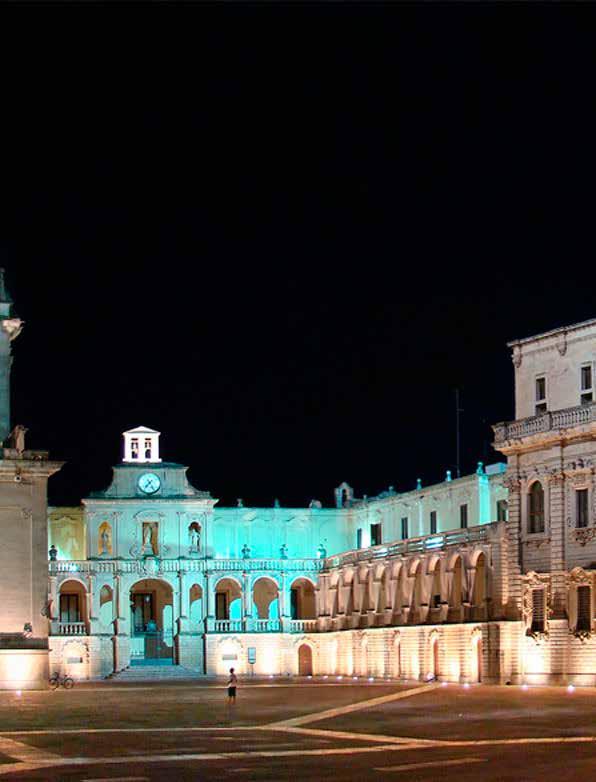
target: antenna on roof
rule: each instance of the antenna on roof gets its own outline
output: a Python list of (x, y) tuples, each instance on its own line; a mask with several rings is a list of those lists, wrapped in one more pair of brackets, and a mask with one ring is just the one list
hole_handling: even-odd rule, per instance
[(455, 389), (455, 401), (456, 423), (456, 477), (461, 478), (460, 461), (460, 446), (461, 442), (460, 429), (460, 414), (464, 412), (460, 407), (460, 393), (459, 389)]

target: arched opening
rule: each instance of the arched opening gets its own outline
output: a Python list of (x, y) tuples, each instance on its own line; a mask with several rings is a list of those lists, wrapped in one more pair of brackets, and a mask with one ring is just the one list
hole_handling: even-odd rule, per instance
[(216, 620), (242, 620), (242, 592), (239, 584), (235, 579), (226, 577), (217, 582), (215, 596), (215, 616)]
[(113, 611), (113, 590), (107, 585), (105, 585), (100, 588), (99, 599), (100, 606), (99, 611), (99, 619), (101, 627), (104, 632), (110, 632), (112, 629), (112, 623), (114, 618)]
[(189, 617), (192, 629), (196, 631), (198, 630), (203, 619), (203, 594), (201, 586), (197, 584), (193, 584), (190, 589), (189, 594)]
[(174, 664), (174, 646), (173, 593), (172, 587), (166, 582), (159, 579), (144, 579), (133, 585), (130, 594), (131, 616), (131, 664)]
[(462, 559), (458, 555), (453, 566), (453, 577), (451, 593), (451, 607), (459, 609), (462, 604), (463, 574), (462, 565)]
[(545, 525), (544, 522), (544, 492), (540, 481), (535, 481), (531, 486), (528, 495), (528, 533), (539, 533), (544, 532)]
[(307, 644), (300, 644), (298, 651), (298, 672), (300, 676), (313, 676), (312, 653), (312, 648)]
[(309, 579), (300, 577), (294, 580), (291, 585), (290, 596), (290, 616), (293, 620), (316, 619), (316, 610), (315, 591), (314, 586)]
[(275, 581), (267, 577), (259, 577), (253, 585), (253, 602), (255, 618), (264, 620), (273, 619), (279, 619), (279, 590)]
[(412, 574), (414, 582), (412, 593), (412, 600), (410, 616), (410, 620), (413, 624), (419, 621), (420, 610), (422, 606), (423, 594), (422, 569), (420, 561), (415, 564), (415, 569)]
[(79, 581), (75, 579), (70, 579), (63, 582), (60, 587), (59, 602), (59, 633), (62, 635), (83, 635), (87, 633), (87, 593), (83, 584)]
[(436, 559), (434, 564), (432, 585), (430, 601), (432, 609), (437, 609), (440, 607), (442, 598), (441, 591), (440, 560)]
[(474, 609), (474, 615), (479, 619), (484, 619), (486, 611), (486, 580), (487, 576), (486, 567), (486, 561), (485, 554), (480, 553), (476, 561), (472, 601)]

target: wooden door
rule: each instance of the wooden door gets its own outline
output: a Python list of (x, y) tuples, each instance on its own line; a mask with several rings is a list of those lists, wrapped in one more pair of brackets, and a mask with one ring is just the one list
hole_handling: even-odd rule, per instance
[(312, 667), (312, 650), (308, 645), (302, 644), (298, 650), (298, 660), (299, 676), (305, 676), (312, 675), (313, 672)]

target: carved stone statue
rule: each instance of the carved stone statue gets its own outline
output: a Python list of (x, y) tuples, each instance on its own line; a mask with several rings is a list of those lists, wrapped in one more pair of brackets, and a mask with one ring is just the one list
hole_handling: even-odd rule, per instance
[(288, 557), (288, 548), (286, 544), (284, 543), (280, 548), (280, 558), (283, 559), (287, 559)]
[(250, 547), (245, 543), (243, 546), (241, 551), (243, 560), (244, 559), (246, 559), (250, 558)]
[(22, 455), (25, 450), (25, 435), (29, 429), (21, 425), (16, 425), (8, 437), (8, 440), (10, 447), (17, 451), (18, 455)]
[(188, 533), (189, 531), (190, 551), (193, 552), (198, 552), (200, 548), (201, 529), (197, 522), (192, 522), (189, 527)]
[(142, 554), (156, 554), (154, 543), (153, 524), (149, 522), (145, 522), (143, 525), (143, 539)]
[(58, 551), (56, 547), (52, 544), (49, 550), (49, 560), (53, 562), (57, 560), (57, 555)]
[(318, 558), (321, 559), (325, 558), (327, 556), (327, 552), (325, 547), (324, 547), (322, 543), (320, 543), (318, 548), (317, 550)]

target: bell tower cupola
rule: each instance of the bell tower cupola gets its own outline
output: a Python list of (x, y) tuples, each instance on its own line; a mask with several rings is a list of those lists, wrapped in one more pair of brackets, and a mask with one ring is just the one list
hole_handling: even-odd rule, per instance
[(142, 426), (123, 432), (124, 442), (124, 449), (123, 462), (135, 464), (146, 463), (157, 463), (161, 462), (159, 455), (159, 442), (160, 432)]

